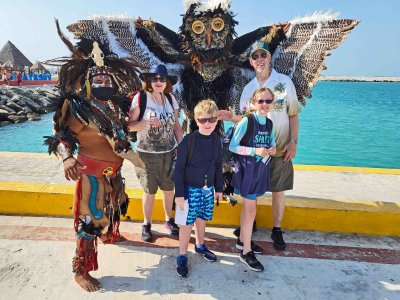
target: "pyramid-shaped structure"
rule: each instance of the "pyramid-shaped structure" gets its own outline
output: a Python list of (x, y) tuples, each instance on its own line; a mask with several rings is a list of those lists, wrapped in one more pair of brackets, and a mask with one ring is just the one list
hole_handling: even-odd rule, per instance
[(3, 47), (0, 52), (0, 61), (4, 63), (7, 62), (11, 62), (13, 65), (13, 69), (22, 68), (26, 66), (30, 67), (32, 64), (25, 56), (14, 44), (9, 41), (3, 46)]

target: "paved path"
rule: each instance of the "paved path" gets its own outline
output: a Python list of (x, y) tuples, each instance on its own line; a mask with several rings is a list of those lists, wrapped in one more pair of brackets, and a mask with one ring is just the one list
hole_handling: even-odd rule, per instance
[[(307, 169), (307, 166), (301, 166), (303, 170), (296, 169), (295, 174), (295, 183), (294, 190), (287, 192), (287, 195), (313, 199), (324, 199), (353, 202), (367, 201), (390, 202), (400, 204), (400, 175), (376, 174), (372, 173), (348, 171), (329, 172), (323, 171), (313, 171), (311, 167)], [(62, 184), (74, 184), (70, 182), (64, 179), (61, 162), (52, 156), (50, 158), (47, 154), (25, 153), (0, 152), (0, 181), (27, 182), (49, 184), (53, 183)], [(122, 174), (126, 178), (127, 188), (141, 188), (135, 174), (133, 166), (129, 162), (124, 164)]]
[(127, 241), (113, 245), (98, 245), (100, 270), (92, 273), (103, 285), (102, 290), (91, 294), (83, 291), (72, 281), (71, 262), (74, 251), (74, 234), (72, 228), (72, 219), (56, 218), (0, 216), (0, 299), (124, 299), (317, 299), (400, 299), (400, 238), (297, 231), (286, 232), (285, 236), (288, 243), (286, 252), (279, 252), (273, 249), (268, 238), (269, 230), (258, 230), (253, 237), (265, 249), (266, 255), (258, 255), (266, 270), (261, 273), (252, 272), (239, 262), (231, 228), (208, 228), (206, 236), (209, 248), (215, 251), (219, 258), (216, 263), (208, 263), (194, 253), (191, 245), (189, 255), (189, 278), (179, 278), (175, 272), (175, 259), (177, 252), (177, 241), (167, 236), (161, 225), (154, 224), (155, 242), (151, 244), (142, 242), (139, 238), (140, 223), (122, 222), (121, 230)]

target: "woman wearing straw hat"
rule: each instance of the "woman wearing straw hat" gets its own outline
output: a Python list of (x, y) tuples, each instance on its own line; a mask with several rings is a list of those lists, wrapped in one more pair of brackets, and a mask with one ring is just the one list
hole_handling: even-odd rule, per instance
[(147, 241), (151, 241), (152, 237), (151, 228), (151, 222), (155, 196), (159, 187), (162, 190), (165, 215), (164, 227), (174, 236), (178, 235), (179, 230), (172, 217), (172, 209), (174, 194), (174, 183), (168, 176), (175, 151), (175, 149), (182, 139), (182, 130), (178, 121), (179, 113), (179, 107), (174, 97), (171, 93), (172, 87), (177, 81), (177, 77), (169, 75), (165, 65), (160, 64), (152, 68), (150, 72), (141, 74), (140, 77), (143, 81), (143, 90), (133, 98), (131, 110), (129, 127), (130, 131), (137, 132), (136, 150), (145, 164), (145, 168), (139, 168), (135, 167), (136, 174), (144, 191), (142, 200), (143, 206), (144, 221), (142, 228), (142, 240)]

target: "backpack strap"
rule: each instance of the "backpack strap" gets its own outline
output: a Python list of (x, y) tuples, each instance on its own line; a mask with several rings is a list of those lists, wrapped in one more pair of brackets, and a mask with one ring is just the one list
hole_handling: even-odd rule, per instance
[(191, 133), (188, 136), (188, 151), (186, 163), (187, 165), (190, 162), (193, 156), (194, 151), (195, 147), (196, 133), (196, 131)]
[(171, 94), (169, 93), (165, 94), (165, 95), (169, 102), (173, 110), (174, 110), (174, 108)]
[(138, 121), (142, 120), (146, 107), (147, 103), (147, 95), (145, 90), (140, 90), (138, 98), (138, 102), (140, 111)]
[(268, 125), (268, 129), (270, 133), (272, 133), (273, 127), (273, 123), (271, 119), (267, 118)]
[(218, 160), (218, 156), (222, 154), (222, 148), (221, 137), (216, 132), (212, 132), (212, 135), (216, 144), (217, 154), (217, 158)]
[(244, 145), (248, 144), (247, 143), (253, 135), (254, 127), (254, 120), (255, 122), (254, 114), (250, 114), (246, 117), (248, 118), (248, 122), (246, 131), (240, 142), (240, 145), (244, 146)]

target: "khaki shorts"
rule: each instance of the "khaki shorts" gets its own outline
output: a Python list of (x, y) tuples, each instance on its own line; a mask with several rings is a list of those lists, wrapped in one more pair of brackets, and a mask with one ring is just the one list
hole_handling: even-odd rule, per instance
[(284, 156), (279, 157), (272, 157), (270, 164), (270, 192), (280, 192), (293, 189), (294, 175), (293, 166), (292, 161), (286, 162), (284, 160)]
[(135, 167), (136, 174), (142, 187), (144, 192), (148, 194), (156, 194), (158, 187), (164, 191), (170, 191), (174, 190), (174, 182), (168, 178), (167, 174), (170, 168), (173, 157), (174, 150), (166, 153), (150, 153), (142, 152), (138, 151), (137, 153), (144, 163), (146, 168), (141, 168)]

